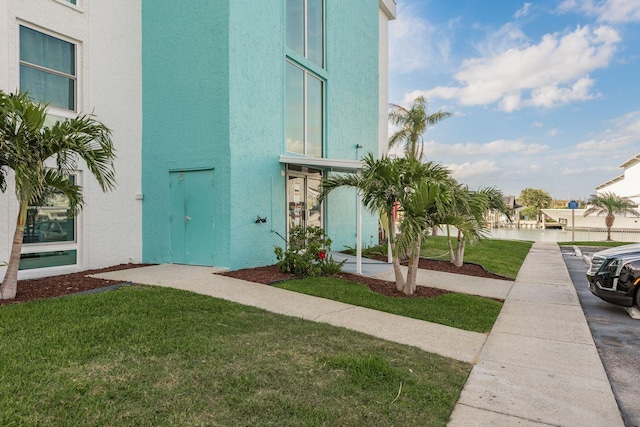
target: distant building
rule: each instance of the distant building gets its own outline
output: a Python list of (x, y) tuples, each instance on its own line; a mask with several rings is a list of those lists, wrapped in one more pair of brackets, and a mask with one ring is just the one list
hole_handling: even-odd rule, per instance
[(520, 212), (523, 207), (517, 203), (516, 197), (512, 195), (508, 196), (503, 196), (503, 201), (506, 207), (512, 212), (510, 218), (498, 211), (490, 210), (487, 216), (487, 221), (490, 228), (507, 227), (517, 227), (519, 220)]
[[(602, 194), (608, 192), (613, 193), (621, 197), (627, 197), (635, 203), (640, 205), (640, 153), (625, 162), (619, 167), (624, 168), (624, 173), (619, 176), (596, 187), (596, 194)], [(583, 229), (598, 229), (605, 228), (604, 224), (604, 220), (602, 216), (590, 215), (584, 218), (584, 213), (587, 209), (575, 209), (575, 213), (568, 209), (544, 209), (543, 212), (566, 227), (571, 227), (572, 222), (575, 222), (575, 227)], [(612, 229), (625, 230), (636, 230), (640, 229), (640, 218), (636, 217), (623, 216), (617, 215)]]
[(621, 197), (627, 197), (640, 206), (640, 154), (637, 154), (619, 166), (624, 169), (623, 174), (596, 187), (596, 193), (601, 194), (607, 192), (611, 192)]

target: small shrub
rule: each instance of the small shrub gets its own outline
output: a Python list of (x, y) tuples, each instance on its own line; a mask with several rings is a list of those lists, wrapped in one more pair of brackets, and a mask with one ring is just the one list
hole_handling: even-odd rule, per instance
[(296, 227), (290, 230), (288, 248), (285, 250), (280, 247), (276, 247), (274, 251), (278, 261), (277, 265), (281, 271), (297, 275), (307, 276), (330, 275), (338, 274), (341, 270), (344, 263), (335, 262), (331, 256), (327, 257), (332, 242), (320, 227), (313, 226), (305, 227)]
[(321, 269), (321, 276), (333, 276), (337, 275), (341, 272), (343, 267), (346, 262), (346, 260), (339, 262), (335, 261), (331, 255), (325, 255), (327, 254), (322, 255), (322, 252), (319, 252), (320, 258), (319, 264)]

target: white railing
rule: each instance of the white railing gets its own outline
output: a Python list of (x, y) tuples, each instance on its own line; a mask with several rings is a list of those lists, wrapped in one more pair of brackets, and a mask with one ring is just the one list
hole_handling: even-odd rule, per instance
[[(499, 228), (490, 230), (490, 237), (495, 239), (524, 240), (548, 242), (568, 242), (573, 241), (577, 242), (594, 241), (605, 241), (607, 238), (607, 231), (602, 229), (581, 229), (576, 231), (557, 229), (523, 229)], [(611, 235), (611, 239), (615, 241), (632, 243), (635, 242), (640, 242), (640, 230), (612, 230)]]

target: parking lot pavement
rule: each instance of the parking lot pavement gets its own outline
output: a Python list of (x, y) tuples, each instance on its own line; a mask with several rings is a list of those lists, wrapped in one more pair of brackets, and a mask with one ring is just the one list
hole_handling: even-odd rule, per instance
[[(576, 290), (595, 343), (608, 376), (624, 421), (627, 426), (640, 426), (640, 320), (632, 319), (624, 309), (606, 302), (590, 293), (585, 275), (588, 268), (582, 257), (576, 256), (573, 250), (563, 249), (563, 257)], [(595, 250), (587, 248), (581, 248), (583, 252), (588, 255)]]

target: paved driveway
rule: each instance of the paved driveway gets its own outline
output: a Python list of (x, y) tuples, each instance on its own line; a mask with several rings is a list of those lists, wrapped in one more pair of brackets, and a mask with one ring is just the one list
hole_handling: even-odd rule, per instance
[[(576, 289), (585, 315), (595, 343), (610, 381), (626, 426), (640, 426), (640, 320), (633, 319), (620, 307), (605, 302), (593, 295), (588, 289), (585, 275), (588, 267), (581, 257), (575, 256), (573, 250), (563, 249), (563, 256), (572, 280)], [(583, 248), (584, 253), (589, 253), (589, 249)]]

